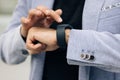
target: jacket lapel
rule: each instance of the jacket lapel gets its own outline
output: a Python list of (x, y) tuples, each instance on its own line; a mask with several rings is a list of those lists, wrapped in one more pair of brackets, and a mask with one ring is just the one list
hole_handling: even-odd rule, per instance
[(89, 76), (90, 68), (89, 66), (85, 67), (86, 66), (79, 66), (79, 80), (89, 80)]
[[(91, 0), (93, 1), (89, 0), (86, 0), (85, 3), (83, 13), (82, 24), (83, 30), (88, 30), (89, 29), (93, 30), (97, 30), (97, 27), (98, 25), (100, 12), (104, 3), (105, 0)], [(79, 80), (89, 80), (89, 75), (90, 67), (80, 66), (79, 67)]]
[(93, 1), (89, 0), (86, 0), (83, 12), (83, 24), (82, 22), (83, 26), (82, 24), (84, 30), (85, 29), (97, 30), (98, 23), (99, 19), (100, 12), (104, 3), (105, 0), (91, 0)]
[(32, 63), (31, 68), (30, 80), (42, 80), (43, 72), (44, 62), (46, 53), (39, 53), (41, 54), (32, 55), (31, 65)]

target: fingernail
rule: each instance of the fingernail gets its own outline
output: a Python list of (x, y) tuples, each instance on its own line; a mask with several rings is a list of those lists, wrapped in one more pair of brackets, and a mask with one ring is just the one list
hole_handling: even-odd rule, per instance
[(62, 18), (59, 18), (58, 21), (61, 22), (63, 21)]
[(49, 10), (46, 10), (46, 15), (50, 14), (49, 13)]

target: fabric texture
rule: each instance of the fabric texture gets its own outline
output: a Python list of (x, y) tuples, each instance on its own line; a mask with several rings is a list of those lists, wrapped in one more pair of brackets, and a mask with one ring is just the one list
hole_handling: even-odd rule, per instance
[[(78, 66), (69, 65), (67, 64), (66, 55), (66, 49), (59, 49), (55, 51), (47, 52), (46, 55), (44, 69), (44, 73), (43, 80), (78, 80)], [(61, 15), (63, 19), (63, 23), (61, 23), (61, 24), (65, 23), (63, 24), (70, 24), (74, 27), (72, 28), (81, 29), (82, 27), (82, 11), (84, 3), (84, 0), (74, 0), (76, 1), (70, 0), (63, 1), (61, 0), (56, 0), (54, 4), (53, 9), (55, 10), (59, 8), (61, 8), (63, 10), (63, 14)], [(57, 23), (53, 23), (51, 26), (51, 28), (57, 29), (56, 28), (58, 24)], [(78, 25), (80, 26), (75, 26)], [(77, 7), (77, 11), (76, 9)], [(70, 8), (72, 9), (69, 9)], [(76, 17), (77, 16), (79, 17)]]
[[(120, 80), (120, 63), (119, 65), (120, 57), (120, 44), (119, 46), (120, 40), (120, 21), (120, 12), (119, 14), (120, 9), (119, 5), (120, 1), (118, 0), (86, 0), (85, 3), (82, 18), (82, 30), (73, 29), (70, 33), (70, 36), (68, 44), (67, 53), (67, 57), (64, 56), (64, 59), (66, 59), (69, 65), (78, 65), (79, 67), (79, 80)], [(47, 0), (49, 1), (41, 0), (19, 0), (18, 4), (14, 12), (12, 20), (8, 28), (5, 33), (2, 34), (0, 38), (0, 56), (3, 61), (10, 64), (18, 64), (22, 62), (24, 62), (28, 55), (24, 55), (23, 53), (27, 53), (26, 51), (25, 44), (20, 35), (20, 27), (18, 27), (22, 24), (20, 22), (20, 18), (23, 16), (27, 16), (29, 10), (36, 7), (36, 6), (41, 5), (48, 6), (46, 7), (52, 8), (53, 2), (53, 0)], [(45, 57), (46, 53), (42, 53), (37, 55), (32, 56), (30, 80), (42, 80)], [(84, 55), (92, 55), (95, 57), (94, 60), (85, 59), (81, 58), (81, 54)], [(70, 23), (76, 27), (77, 25), (79, 28), (79, 24), (73, 24), (71, 23), (75, 21), (72, 21), (72, 17)], [(71, 8), (71, 7), (64, 10), (66, 11)], [(66, 16), (69, 16), (64, 14), (68, 19), (69, 21), (70, 19)], [(77, 21), (80, 22), (79, 18)], [(78, 16), (73, 16), (75, 17), (80, 17)], [(77, 13), (75, 14), (79, 14), (79, 12)], [(67, 21), (66, 18), (65, 21)], [(72, 11), (68, 12), (69, 13)]]

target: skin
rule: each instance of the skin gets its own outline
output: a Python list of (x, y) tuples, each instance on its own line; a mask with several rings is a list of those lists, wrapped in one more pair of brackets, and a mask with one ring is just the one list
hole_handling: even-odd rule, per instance
[[(51, 22), (55, 21), (59, 23), (62, 22), (62, 18), (59, 16), (62, 14), (62, 10), (60, 9), (58, 9), (54, 11), (47, 8), (43, 6), (39, 6), (35, 9), (30, 10), (28, 16), (26, 18), (24, 17), (21, 18), (21, 21), (22, 25), (20, 31), (21, 35), (25, 38), (27, 37), (28, 33), (29, 30), (34, 26), (38, 27), (49, 28), (49, 26), (53, 23)], [(38, 54), (36, 53), (43, 51), (46, 47), (46, 45), (42, 43), (39, 43), (39, 52), (37, 49), (33, 54)], [(34, 47), (34, 49), (38, 48), (38, 47)]]
[(62, 10), (60, 9), (58, 9), (55, 11), (48, 9), (47, 8), (42, 6), (39, 6), (35, 9), (30, 10), (28, 16), (26, 18), (24, 17), (21, 18), (22, 28), (21, 26), (21, 31), (20, 31), (22, 36), (26, 38), (27, 36), (27, 34), (30, 28), (34, 26), (38, 26), (39, 28), (39, 26), (48, 28), (51, 24), (54, 20), (55, 21), (59, 23), (63, 22), (62, 21), (62, 18), (59, 16), (62, 14)]
[[(29, 53), (34, 54), (35, 53), (39, 53), (43, 51), (53, 51), (57, 49), (58, 48), (60, 47), (57, 45), (56, 32), (56, 30), (48, 28), (34, 27), (33, 27), (29, 30), (26, 44), (27, 50), (28, 48)], [(68, 43), (69, 36), (70, 32), (70, 29), (66, 29), (65, 32), (66, 36), (65, 34), (66, 43)], [(40, 48), (40, 44), (42, 43), (46, 45), (46, 48), (43, 50), (38, 49)], [(36, 41), (40, 43), (34, 44), (34, 43)]]

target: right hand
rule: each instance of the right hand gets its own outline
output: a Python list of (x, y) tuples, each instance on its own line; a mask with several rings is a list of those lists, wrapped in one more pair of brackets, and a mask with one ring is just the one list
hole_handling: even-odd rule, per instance
[(62, 14), (62, 10), (60, 9), (56, 9), (58, 10), (54, 11), (42, 6), (39, 6), (35, 9), (30, 10), (28, 15), (27, 18), (23, 17), (21, 18), (22, 28), (21, 26), (21, 31), (20, 31), (22, 36), (25, 38), (26, 38), (29, 30), (32, 26), (39, 26), (37, 27), (41, 26), (44, 27), (48, 27), (53, 23), (51, 22), (55, 21), (59, 23), (62, 22), (62, 18), (59, 16)]
[[(26, 47), (28, 50), (29, 54), (35, 54), (46, 51), (53, 51), (59, 48), (58, 44), (57, 46), (56, 30), (49, 28), (34, 27), (33, 27), (29, 30), (26, 43)], [(37, 43), (34, 42), (38, 41), (37, 42)]]

